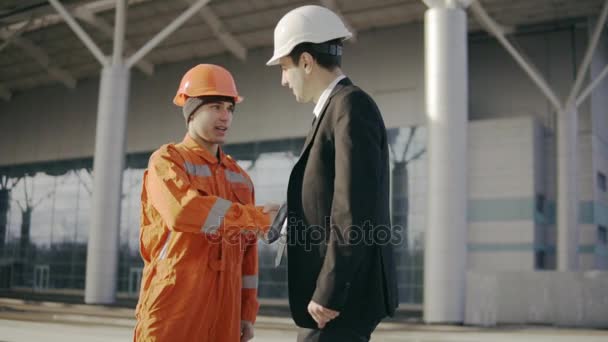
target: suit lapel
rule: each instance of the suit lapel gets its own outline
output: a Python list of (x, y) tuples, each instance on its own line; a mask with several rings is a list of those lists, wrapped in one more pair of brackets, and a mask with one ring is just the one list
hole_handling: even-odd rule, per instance
[(328, 106), (335, 94), (336, 94), (346, 86), (353, 84), (348, 78), (344, 78), (335, 86), (327, 100), (324, 105), (319, 116), (315, 121), (313, 126), (309, 132), (307, 136), (300, 156), (300, 160), (314, 139), (318, 130), (318, 128), (325, 115), (326, 110)]

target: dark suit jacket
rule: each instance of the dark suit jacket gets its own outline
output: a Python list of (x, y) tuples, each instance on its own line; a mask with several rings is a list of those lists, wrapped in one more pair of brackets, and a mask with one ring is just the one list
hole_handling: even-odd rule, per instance
[(289, 213), (288, 238), (288, 279), (290, 308), (295, 322), (299, 327), (312, 328), (318, 327), (306, 309), (311, 299), (323, 306), (340, 312), (340, 316), (329, 323), (327, 327), (352, 326), (371, 323), (392, 314), (398, 304), (394, 260), (390, 232), (389, 195), (389, 166), (386, 130), (380, 112), (372, 98), (345, 78), (337, 84), (308, 135), (301, 155), (290, 175), (287, 204)]

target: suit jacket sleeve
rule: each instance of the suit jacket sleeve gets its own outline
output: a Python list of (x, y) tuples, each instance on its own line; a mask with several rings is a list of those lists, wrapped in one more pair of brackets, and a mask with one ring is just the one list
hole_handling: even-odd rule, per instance
[(374, 102), (361, 91), (351, 93), (340, 99), (334, 98), (338, 115), (333, 116), (334, 124), (335, 173), (333, 199), (331, 211), (331, 232), (323, 265), (317, 281), (316, 288), (312, 300), (324, 307), (339, 311), (344, 307), (354, 276), (365, 257), (368, 257), (370, 241), (365, 241), (364, 236), (370, 236), (377, 211), (374, 203), (370, 203), (369, 197), (380, 190), (381, 154), (385, 137), (381, 123), (380, 114)]

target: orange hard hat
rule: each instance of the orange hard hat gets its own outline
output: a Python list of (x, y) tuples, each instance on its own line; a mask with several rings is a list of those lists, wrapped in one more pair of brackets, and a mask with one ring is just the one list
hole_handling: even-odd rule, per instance
[(182, 107), (189, 97), (212, 96), (224, 96), (234, 98), (235, 104), (240, 102), (244, 99), (238, 95), (235, 82), (230, 72), (221, 66), (210, 64), (199, 64), (185, 73), (173, 101), (177, 105)]

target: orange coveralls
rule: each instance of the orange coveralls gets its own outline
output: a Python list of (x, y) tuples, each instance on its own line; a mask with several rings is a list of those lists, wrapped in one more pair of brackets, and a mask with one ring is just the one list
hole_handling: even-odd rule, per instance
[(251, 180), (232, 158), (219, 151), (219, 160), (187, 135), (181, 143), (165, 145), (152, 154), (143, 180), (140, 240), (140, 250), (144, 263), (139, 301), (136, 310), (135, 341), (240, 341), (240, 320), (255, 321), (259, 305), (257, 299), (258, 265), (257, 238), (255, 234), (258, 230), (267, 231), (270, 223), (268, 215), (263, 213), (261, 208), (254, 207), (254, 192)]

